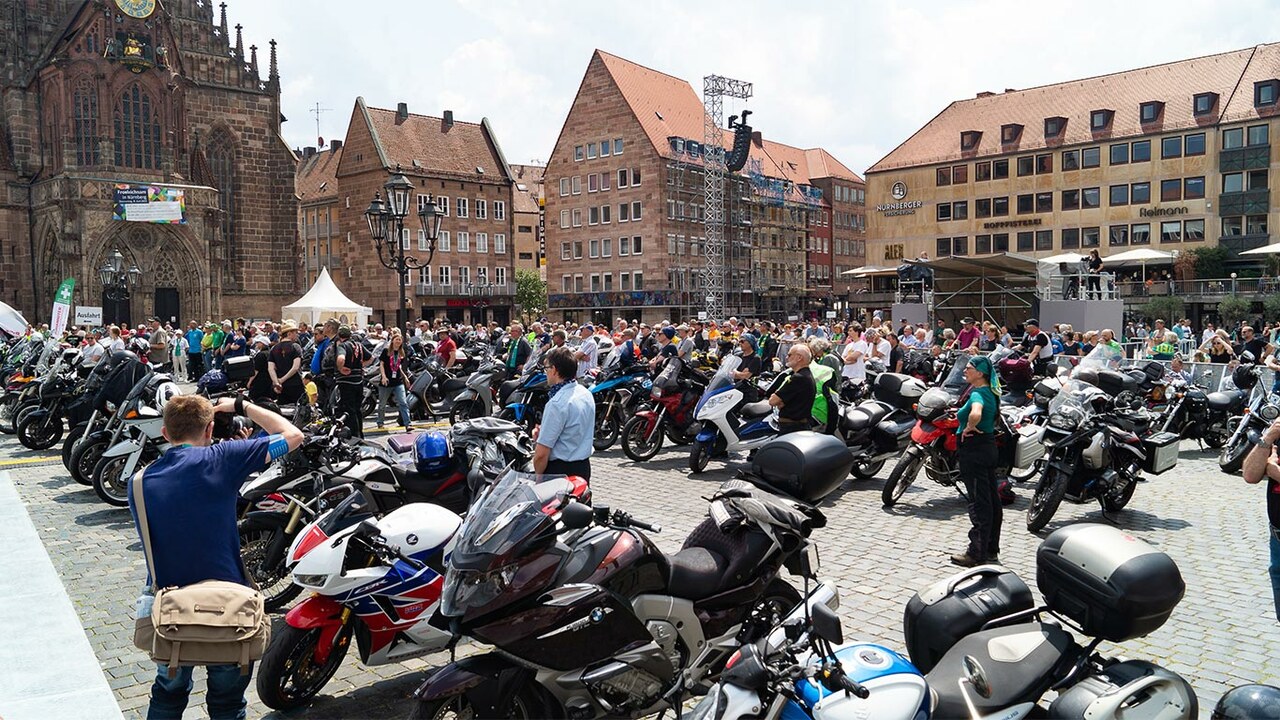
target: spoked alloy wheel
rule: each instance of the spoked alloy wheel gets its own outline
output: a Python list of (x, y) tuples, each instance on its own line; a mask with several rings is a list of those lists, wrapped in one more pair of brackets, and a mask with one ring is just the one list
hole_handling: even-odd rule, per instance
[(14, 422), (15, 418), (14, 416), (18, 407), (19, 399), (19, 393), (12, 392), (0, 399), (0, 433), (8, 434), (12, 434), (17, 431)]
[(596, 405), (593, 447), (596, 451), (604, 451), (613, 445), (618, 439), (620, 428), (620, 424), (617, 417), (618, 413), (614, 408), (615, 400), (611, 400)]
[(621, 441), (623, 452), (632, 460), (638, 462), (649, 460), (659, 452), (663, 443), (664, 435), (661, 428), (654, 428), (651, 440), (648, 433), (649, 425), (647, 419), (643, 417), (633, 417), (628, 420), (621, 433)]
[(323, 664), (315, 664), (315, 652), (324, 628), (300, 629), (287, 624), (272, 638), (259, 666), (256, 685), (259, 696), (266, 705), (276, 710), (289, 710), (303, 705), (319, 693), (339, 668), (349, 649), (354, 623), (349, 623), (339, 631)]
[(1117, 492), (1114, 488), (1110, 488), (1101, 495), (1100, 500), (1103, 510), (1107, 512), (1115, 512), (1124, 509), (1130, 501), (1134, 495), (1138, 484), (1138, 479), (1135, 477), (1130, 479), (1127, 485), (1124, 489)]
[(110, 440), (107, 436), (95, 439), (91, 439), (81, 443), (73, 450), (70, 471), (72, 478), (78, 483), (85, 485), (93, 485), (93, 473), (104, 452), (108, 449)]
[(691, 447), (689, 462), (689, 466), (692, 473), (697, 474), (702, 473), (706, 468), (709, 463), (711, 452), (711, 448), (709, 443), (702, 441), (694, 441)]
[(918, 450), (914, 452), (910, 451), (900, 459), (891, 472), (882, 490), (882, 505), (887, 508), (894, 506), (914, 481), (918, 475), (925, 459), (923, 455)]
[(1027, 527), (1029, 532), (1035, 533), (1042, 529), (1053, 517), (1060, 505), (1065, 494), (1068, 479), (1060, 469), (1050, 467), (1045, 470), (1033, 494), (1027, 513)]
[(288, 551), (288, 542), (279, 558), (268, 559), (267, 555), (273, 542), (284, 530), (284, 523), (272, 523), (255, 516), (239, 521), (240, 552), (245, 569), (260, 588), (264, 599), (264, 606), (271, 613), (281, 609), (301, 593), (302, 587), (292, 582), (292, 577), (285, 563), (285, 555)]
[(128, 507), (128, 487), (132, 478), (123, 477), (125, 468), (129, 459), (129, 455), (102, 457), (93, 471), (92, 476), (92, 481), (95, 492), (103, 502), (115, 507)]
[(61, 438), (64, 430), (61, 416), (53, 413), (40, 417), (27, 416), (17, 425), (17, 437), (24, 447), (33, 450), (43, 450), (53, 447)]

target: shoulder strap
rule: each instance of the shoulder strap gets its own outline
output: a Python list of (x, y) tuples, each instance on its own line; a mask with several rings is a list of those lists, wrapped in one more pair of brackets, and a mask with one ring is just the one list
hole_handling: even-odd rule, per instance
[(134, 476), (132, 482), (133, 495), (136, 506), (142, 544), (148, 572), (151, 578), (153, 591), (158, 589), (158, 581), (155, 571), (155, 565), (152, 551), (142, 482), (144, 470), (139, 470)]

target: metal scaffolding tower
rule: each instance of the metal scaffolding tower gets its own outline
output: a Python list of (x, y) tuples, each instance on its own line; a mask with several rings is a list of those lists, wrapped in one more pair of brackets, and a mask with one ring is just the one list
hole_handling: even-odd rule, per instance
[(725, 97), (748, 99), (752, 96), (752, 84), (715, 75), (704, 76), (704, 134), (705, 240), (706, 271), (703, 275), (707, 315), (711, 319), (724, 319), (725, 303), (725, 200), (724, 196), (726, 165), (722, 126), (723, 120), (723, 101)]

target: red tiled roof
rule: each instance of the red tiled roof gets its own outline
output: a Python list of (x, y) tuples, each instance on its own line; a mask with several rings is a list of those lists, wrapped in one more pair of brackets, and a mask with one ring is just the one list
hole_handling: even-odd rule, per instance
[(338, 184), (336, 180), (336, 174), (343, 148), (322, 149), (310, 157), (303, 158), (299, 163), (296, 175), (296, 191), (303, 203), (324, 199), (337, 197)]
[(829, 177), (863, 183), (863, 179), (825, 150), (821, 148), (805, 150), (809, 168), (809, 178), (816, 179)]
[[(533, 165), (511, 164), (510, 168), (513, 181), (516, 185), (513, 189), (513, 212), (536, 213), (541, 209), (538, 202), (544, 179), (546, 167), (542, 165)], [(522, 184), (525, 190), (519, 189)]]
[(499, 182), (505, 179), (507, 170), (484, 125), (455, 120), (452, 126), (446, 129), (441, 118), (410, 113), (403, 122), (397, 122), (397, 111), (368, 107), (367, 111), (374, 135), (381, 148), (390, 167), (401, 166), (404, 171), (462, 176)]
[[(1273, 44), (1022, 90), (990, 94), (951, 103), (932, 120), (870, 168), (870, 172), (1053, 147), (1076, 145), (1214, 124), (1220, 122), (1259, 116), (1253, 106), (1253, 81), (1280, 77), (1280, 45)], [(1218, 106), (1209, 114), (1198, 118), (1193, 114), (1193, 96), (1209, 92), (1219, 94)], [(1163, 111), (1154, 124), (1140, 124), (1139, 105), (1151, 101), (1164, 102)], [(1091, 133), (1090, 117), (1093, 110), (1114, 110), (1113, 121), (1107, 131)], [(1068, 121), (1061, 137), (1045, 142), (1044, 119), (1061, 116)], [(1015, 145), (1001, 147), (1001, 126), (1005, 124), (1022, 124), (1021, 140)], [(962, 131), (982, 131), (978, 147), (962, 154), (959, 146)]]

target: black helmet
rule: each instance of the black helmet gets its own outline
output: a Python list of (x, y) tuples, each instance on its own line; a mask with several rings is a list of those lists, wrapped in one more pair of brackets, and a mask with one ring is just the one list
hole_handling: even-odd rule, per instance
[(1238, 365), (1232, 372), (1232, 382), (1238, 389), (1245, 390), (1251, 390), (1256, 383), (1257, 379), (1253, 371), (1253, 365)]
[(1215, 707), (1211, 716), (1212, 720), (1280, 720), (1280, 688), (1268, 685), (1252, 684), (1236, 687), (1224, 694)]

